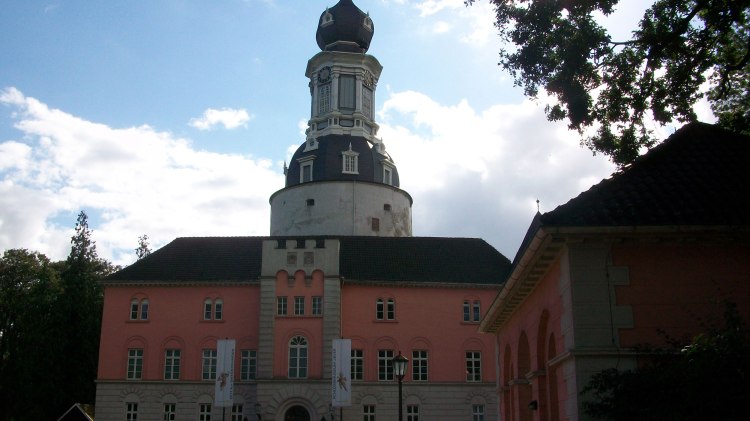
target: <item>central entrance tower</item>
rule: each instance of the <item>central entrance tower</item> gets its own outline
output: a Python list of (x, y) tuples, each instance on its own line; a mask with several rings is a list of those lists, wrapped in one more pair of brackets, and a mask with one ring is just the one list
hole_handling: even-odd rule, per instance
[(308, 123), (305, 142), (297, 149), (285, 170), (286, 186), (271, 196), (271, 236), (329, 235), (398, 237), (412, 235), (411, 209), (412, 199), (408, 193), (400, 189), (398, 171), (382, 140), (376, 136), (379, 128), (374, 116), (376, 86), (383, 67), (374, 56), (366, 54), (374, 33), (374, 22), (350, 0), (342, 0), (321, 14), (316, 33), (316, 40), (321, 51), (308, 61), (305, 75), (309, 78), (311, 98), (311, 117)]

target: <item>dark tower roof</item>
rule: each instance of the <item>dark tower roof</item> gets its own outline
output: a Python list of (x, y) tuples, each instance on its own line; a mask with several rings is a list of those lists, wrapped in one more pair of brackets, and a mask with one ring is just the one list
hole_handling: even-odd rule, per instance
[(316, 32), (316, 40), (319, 47), (322, 51), (336, 51), (360, 53), (366, 53), (370, 45), (374, 32), (374, 25), (368, 14), (359, 9), (351, 0), (340, 0), (336, 5), (325, 10), (320, 16), (318, 28)]
[[(300, 161), (307, 157), (314, 156), (312, 181), (350, 181), (384, 183), (383, 176), (383, 165), (385, 161), (392, 172), (391, 186), (400, 187), (397, 168), (387, 154), (382, 154), (362, 136), (343, 135), (327, 135), (317, 139), (318, 145), (316, 149), (306, 150), (306, 144), (302, 144), (293, 155), (286, 173), (286, 188), (300, 183)], [(359, 154), (358, 165), (358, 174), (342, 173), (343, 162), (341, 153), (350, 149)]]

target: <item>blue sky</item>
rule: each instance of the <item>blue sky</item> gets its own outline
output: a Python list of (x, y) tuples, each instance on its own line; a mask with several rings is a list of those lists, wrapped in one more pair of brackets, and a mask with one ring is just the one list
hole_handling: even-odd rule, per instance
[[(138, 235), (147, 234), (156, 249), (180, 235), (269, 235), (269, 195), (283, 187), (282, 165), (301, 142), (311, 106), (305, 73), (306, 61), (319, 51), (314, 39), (318, 16), (336, 1), (278, 0), (40, 1), (6, 1), (0, 19), (0, 231), (0, 250), (22, 247), (40, 251), (57, 260), (67, 255), (77, 212), (87, 211), (100, 255), (121, 265), (134, 261)], [(421, 236), (481, 237), (512, 259), (540, 199), (542, 211), (550, 211), (613, 172), (613, 166), (604, 158), (579, 147), (577, 135), (567, 131), (564, 124), (547, 123), (542, 110), (548, 99), (528, 100), (497, 65), (499, 44), (488, 1), (466, 8), (461, 0), (355, 0), (356, 5), (370, 13), (376, 28), (370, 51), (384, 66), (375, 97), (380, 135), (399, 168), (403, 188), (413, 196), (413, 234)], [(607, 20), (613, 32), (625, 35), (634, 27), (647, 2), (628, 0), (616, 16)], [(653, 127), (664, 135), (674, 129)]]

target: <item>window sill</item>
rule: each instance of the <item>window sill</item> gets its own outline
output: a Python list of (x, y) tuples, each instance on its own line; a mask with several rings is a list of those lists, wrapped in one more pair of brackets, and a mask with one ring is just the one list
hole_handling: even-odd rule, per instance
[(224, 319), (218, 320), (210, 320), (202, 319), (198, 322), (203, 323), (210, 323), (208, 324), (217, 323), (224, 323), (225, 321)]
[(372, 322), (379, 323), (398, 323), (398, 320), (396, 319), (376, 319)]
[(151, 320), (147, 319), (130, 319), (126, 320), (126, 323), (147, 323)]

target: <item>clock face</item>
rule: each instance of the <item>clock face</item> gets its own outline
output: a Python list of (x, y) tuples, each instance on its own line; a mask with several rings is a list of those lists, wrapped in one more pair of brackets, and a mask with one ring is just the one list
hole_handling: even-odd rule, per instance
[(331, 72), (330, 67), (325, 67), (319, 71), (318, 75), (318, 79), (321, 83), (329, 81), (331, 76)]

